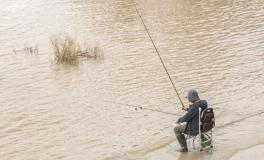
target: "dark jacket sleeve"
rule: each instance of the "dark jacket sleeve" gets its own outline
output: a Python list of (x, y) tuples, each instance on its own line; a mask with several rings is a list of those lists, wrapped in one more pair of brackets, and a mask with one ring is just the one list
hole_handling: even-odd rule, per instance
[(178, 122), (189, 122), (194, 116), (195, 118), (195, 116), (197, 113), (195, 106), (191, 105), (189, 108), (188, 112), (183, 116), (184, 117), (179, 118)]

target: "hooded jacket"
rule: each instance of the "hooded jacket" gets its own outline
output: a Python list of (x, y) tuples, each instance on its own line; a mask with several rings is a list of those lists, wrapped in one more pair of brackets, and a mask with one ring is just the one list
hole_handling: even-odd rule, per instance
[(187, 112), (183, 117), (179, 118), (178, 122), (187, 122), (187, 126), (184, 132), (186, 134), (193, 135), (197, 135), (199, 132), (199, 108), (200, 106), (202, 110), (206, 109), (208, 107), (207, 102), (208, 101), (202, 100), (201, 101), (196, 90), (189, 90), (187, 98), (193, 104), (189, 105), (189, 108)]

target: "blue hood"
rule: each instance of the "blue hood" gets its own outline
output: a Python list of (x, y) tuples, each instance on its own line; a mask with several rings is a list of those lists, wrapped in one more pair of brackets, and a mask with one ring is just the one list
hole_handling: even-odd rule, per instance
[(193, 103), (199, 100), (200, 100), (199, 96), (197, 91), (193, 89), (192, 89), (188, 91), (188, 93), (187, 97), (189, 101), (189, 102)]

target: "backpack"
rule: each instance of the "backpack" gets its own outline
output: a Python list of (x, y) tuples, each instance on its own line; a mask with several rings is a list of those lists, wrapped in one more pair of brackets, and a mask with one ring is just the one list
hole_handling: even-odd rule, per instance
[(213, 108), (207, 108), (203, 110), (201, 114), (201, 132), (206, 132), (211, 130), (211, 129), (215, 127), (215, 118), (213, 110)]

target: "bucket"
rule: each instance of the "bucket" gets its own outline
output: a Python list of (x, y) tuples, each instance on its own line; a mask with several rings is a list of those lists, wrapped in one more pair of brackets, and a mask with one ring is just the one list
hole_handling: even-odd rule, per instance
[(212, 147), (212, 136), (211, 136), (207, 134), (202, 134), (201, 143), (202, 148), (205, 149)]

